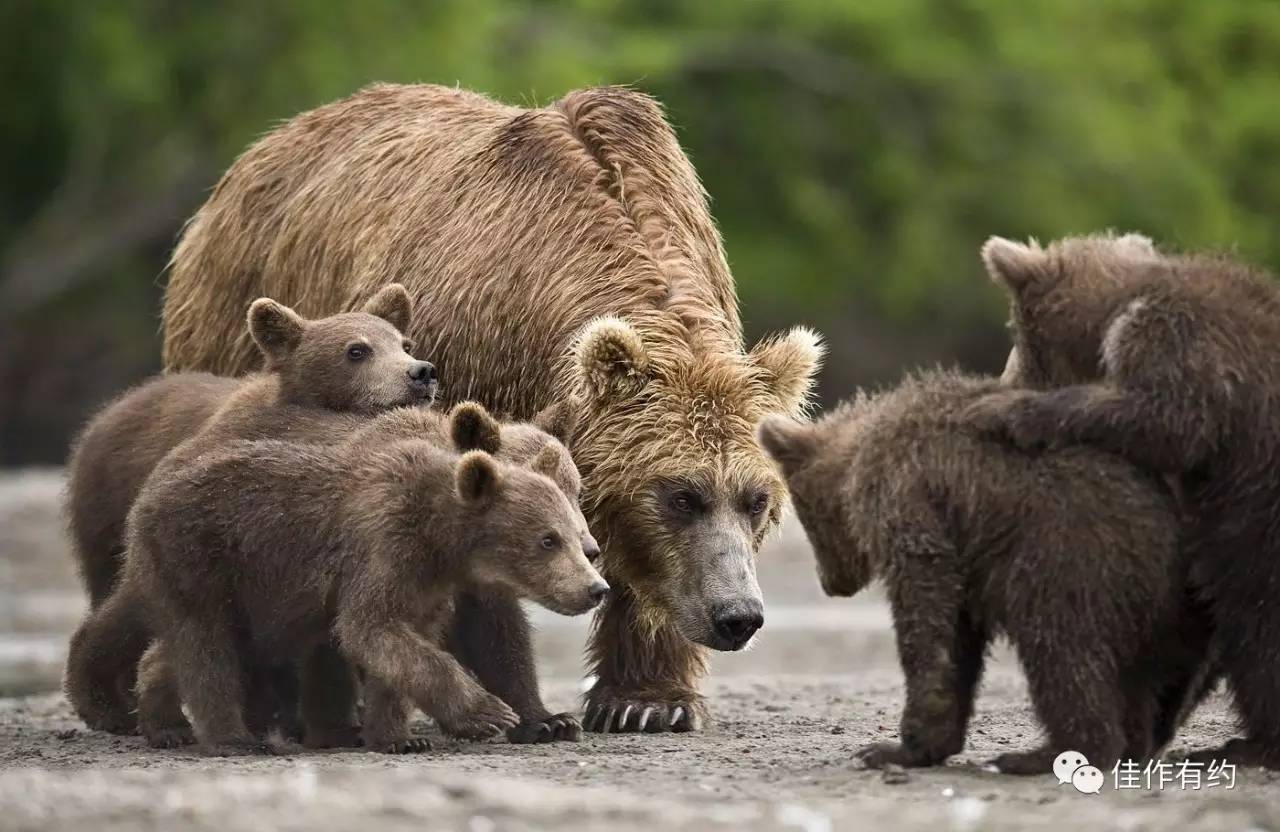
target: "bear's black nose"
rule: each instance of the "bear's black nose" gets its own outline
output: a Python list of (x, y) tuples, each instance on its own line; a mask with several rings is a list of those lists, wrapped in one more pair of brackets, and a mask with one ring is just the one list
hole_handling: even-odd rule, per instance
[(434, 365), (429, 362), (423, 361), (417, 361), (409, 368), (408, 373), (411, 379), (416, 382), (427, 383), (437, 379), (437, 371)]
[(582, 545), (584, 554), (589, 561), (594, 563), (599, 558), (601, 551), (597, 542), (593, 536), (588, 533), (582, 538)]
[(591, 601), (594, 605), (598, 605), (608, 595), (610, 588), (608, 584), (602, 581), (593, 584), (588, 591), (588, 595)]
[(712, 615), (712, 624), (717, 636), (735, 650), (743, 646), (762, 627), (764, 622), (762, 606), (758, 600), (750, 599), (717, 606)]

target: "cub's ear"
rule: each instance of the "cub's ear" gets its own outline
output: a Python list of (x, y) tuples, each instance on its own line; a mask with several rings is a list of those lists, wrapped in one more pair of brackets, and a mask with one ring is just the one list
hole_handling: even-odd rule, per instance
[(576, 420), (572, 409), (567, 401), (561, 401), (548, 406), (533, 417), (532, 425), (560, 441), (566, 448), (570, 447), (576, 425)]
[(548, 442), (534, 457), (529, 464), (529, 468), (535, 472), (556, 480), (559, 473), (562, 459), (560, 450)]
[(756, 429), (757, 438), (763, 448), (781, 467), (784, 474), (789, 475), (793, 473), (805, 464), (817, 450), (816, 443), (811, 427), (782, 416), (772, 415), (764, 418)]
[(649, 363), (648, 356), (640, 336), (630, 324), (616, 317), (601, 317), (587, 324), (581, 332), (575, 346), (575, 353), (581, 384), (587, 395), (595, 400), (604, 400), (629, 398), (641, 390), (648, 381)]
[(450, 435), (456, 449), (460, 452), (479, 450), (495, 455), (501, 447), (501, 427), (497, 420), (482, 406), (477, 403), (468, 401), (460, 403), (450, 411)]
[(1034, 240), (1027, 244), (1017, 243), (994, 235), (986, 241), (981, 249), (981, 258), (992, 280), (1003, 285), (1010, 292), (1017, 296), (1028, 285), (1047, 276), (1049, 272), (1049, 261), (1046, 253)]
[(412, 316), (413, 306), (409, 293), (403, 285), (398, 283), (391, 283), (382, 289), (365, 304), (361, 311), (386, 320), (403, 333), (407, 331)]
[(816, 374), (821, 365), (825, 349), (820, 334), (806, 327), (796, 327), (783, 335), (761, 341), (750, 351), (750, 358), (766, 375), (766, 384), (778, 401), (780, 411), (791, 416), (800, 416), (807, 407)]
[(268, 364), (276, 363), (288, 357), (301, 341), (307, 322), (290, 308), (268, 298), (260, 298), (252, 303), (248, 312), (248, 324), (251, 336), (267, 360)]
[(494, 459), (485, 452), (476, 450), (468, 452), (462, 456), (456, 467), (455, 478), (456, 491), (460, 500), (465, 503), (478, 503), (489, 500), (498, 494), (502, 485), (502, 478)]

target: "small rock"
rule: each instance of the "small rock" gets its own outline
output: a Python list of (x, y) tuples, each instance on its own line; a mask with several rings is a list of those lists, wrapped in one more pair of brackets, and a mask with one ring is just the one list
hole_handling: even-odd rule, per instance
[(902, 766), (894, 764), (888, 764), (883, 769), (881, 778), (883, 783), (891, 785), (898, 785), (910, 782), (911, 776)]
[(78, 736), (78, 730), (74, 728), (69, 728), (56, 731), (54, 736), (59, 740), (65, 741), (73, 739)]
[(844, 726), (836, 725), (831, 728), (830, 731), (831, 734), (836, 735), (844, 734), (845, 730)]

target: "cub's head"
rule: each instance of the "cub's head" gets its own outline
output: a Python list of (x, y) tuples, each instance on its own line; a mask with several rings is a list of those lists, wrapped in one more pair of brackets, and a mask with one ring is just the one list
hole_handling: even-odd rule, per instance
[(472, 556), (471, 571), (474, 580), (500, 586), (564, 615), (575, 615), (587, 612), (602, 603), (610, 588), (594, 567), (584, 549), (581, 513), (553, 478), (561, 473), (563, 448), (547, 447), (524, 465), (503, 464), (485, 451), (469, 451), (460, 458), (455, 468), (455, 490), (467, 522), (475, 524), (477, 545)]
[(290, 308), (265, 297), (251, 304), (247, 318), (251, 335), (262, 352), (266, 371), (278, 374), (283, 398), (291, 403), (340, 411), (373, 412), (409, 404), (431, 405), (437, 392), (437, 377), (433, 364), (413, 358), (413, 343), (400, 333), (409, 321), (412, 309), (409, 295), (401, 284), (390, 284), (373, 297), (362, 310), (313, 320), (304, 319)]
[(722, 651), (744, 648), (764, 623), (763, 598), (756, 577), (755, 556), (767, 532), (775, 526), (786, 498), (785, 486), (755, 440), (754, 428), (766, 413), (801, 413), (822, 352), (816, 334), (801, 328), (745, 351), (731, 339), (708, 345), (691, 338), (681, 322), (660, 312), (633, 312), (627, 319), (601, 318), (586, 326), (577, 339), (568, 372), (576, 375), (574, 457), (583, 475), (586, 513), (603, 544), (602, 565), (610, 581), (627, 589), (645, 636), (670, 627), (693, 642)]
[(1033, 241), (1023, 244), (993, 236), (982, 247), (981, 256), (991, 278), (1009, 294), (1011, 305), (1011, 326), (1014, 343), (1002, 380), (1012, 385), (1040, 389), (1089, 382), (1102, 376), (1102, 352), (1108, 326), (1132, 299), (1132, 289), (1137, 282), (1163, 268), (1165, 261), (1148, 238), (1137, 234), (1102, 234), (1064, 239), (1043, 248)]
[(833, 596), (852, 596), (865, 587), (874, 577), (863, 547), (851, 538), (853, 525), (847, 515), (842, 498), (849, 487), (851, 472), (846, 460), (832, 448), (828, 428), (823, 424), (804, 424), (785, 417), (771, 416), (762, 421), (757, 432), (760, 443), (777, 464), (786, 480), (795, 510), (815, 553), (820, 582), (826, 594)]

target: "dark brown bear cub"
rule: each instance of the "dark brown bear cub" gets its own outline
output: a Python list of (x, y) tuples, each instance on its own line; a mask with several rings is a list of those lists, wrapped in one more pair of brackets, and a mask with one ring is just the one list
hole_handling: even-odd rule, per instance
[(999, 382), (934, 371), (906, 380), (900, 388), (847, 403), (812, 426), (772, 417), (761, 424), (758, 436), (786, 475), (797, 513), (815, 549), (822, 586), (831, 595), (854, 595), (876, 577), (886, 582), (907, 691), (898, 744), (874, 744), (859, 752), (868, 765), (934, 766), (962, 750), (988, 643), (1001, 632), (1010, 638), (1026, 674), (1034, 707), (1049, 736), (1042, 748), (1002, 755), (993, 762), (1005, 773), (1047, 773), (1058, 752), (1075, 749), (1104, 770), (1119, 758), (1147, 759), (1169, 736), (1164, 701), (1181, 695), (1167, 688), (1187, 683), (1165, 650), (1177, 625), (1183, 586), (1176, 511), (1164, 485), (1118, 457), (1082, 447), (1031, 456), (981, 434), (965, 423), (961, 413), (976, 399), (999, 388)]
[(273, 300), (259, 299), (248, 310), (248, 330), (264, 355), (266, 371), (242, 380), (215, 379), (201, 374), (176, 374), (160, 378), (120, 397), (89, 425), (71, 458), (68, 506), (78, 556), (91, 593), (92, 610), (71, 641), (65, 684), (72, 705), (91, 728), (130, 733), (136, 726), (132, 697), (134, 669), (149, 640), (138, 605), (126, 595), (111, 592), (119, 566), (126, 515), (146, 479), (168, 454), (197, 455), (227, 438), (287, 438), (328, 424), (345, 412), (350, 431), (363, 423), (357, 416), (409, 403), (431, 404), (436, 388), (434, 367), (407, 354), (409, 345), (397, 328), (409, 319), (409, 297), (402, 287), (393, 284), (377, 294), (362, 311), (308, 321)]
[(982, 249), (988, 271), (1011, 295), (1016, 345), (1010, 373), (1012, 380), (1044, 391), (1011, 391), (988, 398), (972, 414), (990, 430), (1025, 447), (1085, 443), (1122, 455), (1149, 469), (1174, 476), (1191, 524), (1188, 549), (1194, 590), (1204, 599), (1213, 628), (1213, 658), (1229, 682), (1247, 736), (1196, 755), (1202, 761), (1226, 758), (1235, 763), (1280, 767), (1280, 485), (1275, 473), (1280, 461), (1280, 294), (1273, 277), (1224, 256), (1164, 255), (1139, 235), (1100, 235), (1064, 240), (1044, 248), (993, 238)]
[(496, 586), (570, 615), (589, 611), (601, 601), (608, 588), (584, 555), (578, 512), (551, 477), (560, 460), (535, 458), (528, 468), (500, 463), (481, 450), (459, 455), (421, 440), (404, 440), (376, 449), (267, 441), (230, 443), (176, 469), (157, 472), (133, 507), (124, 582), (141, 588), (156, 633), (170, 662), (199, 743), (210, 753), (237, 753), (262, 747), (244, 723), (242, 668), (293, 659), (333, 635), (344, 657), (364, 670), (377, 689), (406, 695), (453, 735), (484, 736), (513, 727), (519, 719), (505, 702), (485, 690), (441, 645), (458, 590), (466, 585)]

